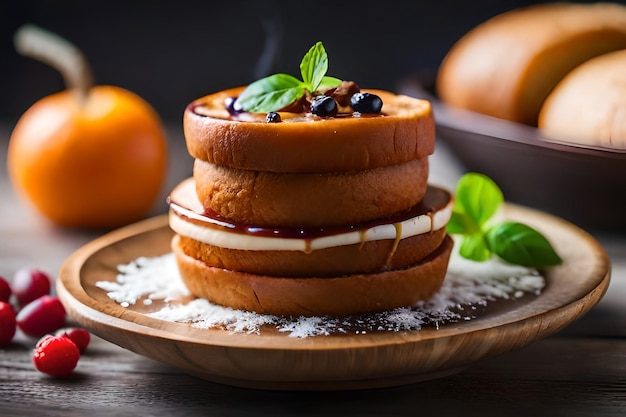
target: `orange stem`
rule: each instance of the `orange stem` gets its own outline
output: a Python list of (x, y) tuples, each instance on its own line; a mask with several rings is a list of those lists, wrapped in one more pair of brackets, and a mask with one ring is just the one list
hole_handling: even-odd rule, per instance
[(81, 105), (85, 103), (90, 89), (93, 84), (92, 72), (85, 56), (77, 47), (65, 39), (51, 32), (30, 24), (26, 24), (18, 29), (14, 38), (14, 43), (17, 51), (23, 55), (45, 63), (58, 70), (63, 77), (66, 87), (77, 91)]

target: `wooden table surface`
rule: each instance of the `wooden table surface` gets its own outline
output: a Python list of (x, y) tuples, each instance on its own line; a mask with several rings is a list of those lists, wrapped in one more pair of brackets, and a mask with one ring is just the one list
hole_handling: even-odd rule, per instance
[[(456, 374), (444, 378), (400, 387), (371, 390), (331, 392), (288, 392), (241, 389), (207, 382), (185, 374), (176, 369), (130, 352), (95, 336), (88, 350), (81, 358), (73, 377), (63, 380), (53, 379), (35, 370), (31, 361), (30, 352), (36, 341), (19, 333), (11, 345), (0, 348), (0, 416), (39, 416), (128, 415), (151, 416), (175, 415), (272, 416), (292, 415), (385, 416), (407, 415), (522, 416), (626, 416), (626, 236), (590, 231), (604, 246), (612, 261), (612, 279), (607, 293), (598, 305), (582, 318), (557, 334), (516, 351), (478, 363)], [(5, 124), (0, 130), (0, 197), (0, 275), (10, 279), (19, 266), (31, 265), (57, 275), (63, 260), (77, 249), (102, 233), (59, 229), (48, 224), (18, 199), (8, 180), (6, 172), (6, 150), (11, 126)], [(181, 128), (174, 126), (169, 129), (171, 156), (168, 189), (191, 173), (191, 161), (183, 147)], [(453, 161), (440, 146), (432, 160), (431, 179), (446, 184), (453, 180), (456, 173), (449, 170)], [(165, 212), (166, 208), (163, 200), (154, 214)]]

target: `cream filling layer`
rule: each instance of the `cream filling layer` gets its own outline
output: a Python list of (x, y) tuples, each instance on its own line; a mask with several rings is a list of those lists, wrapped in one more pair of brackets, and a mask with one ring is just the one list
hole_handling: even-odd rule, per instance
[(211, 245), (229, 249), (248, 250), (276, 250), (309, 252), (315, 250), (347, 245), (357, 244), (371, 241), (392, 239), (397, 242), (402, 239), (430, 232), (445, 227), (450, 219), (452, 212), (453, 201), (451, 200), (445, 207), (433, 213), (422, 214), (399, 222), (375, 225), (369, 228), (309, 238), (261, 236), (233, 231), (226, 226), (209, 225), (205, 226), (184, 219), (183, 217), (196, 220), (203, 221), (202, 216), (192, 211), (179, 206), (170, 209), (169, 222), (171, 229), (178, 234)]

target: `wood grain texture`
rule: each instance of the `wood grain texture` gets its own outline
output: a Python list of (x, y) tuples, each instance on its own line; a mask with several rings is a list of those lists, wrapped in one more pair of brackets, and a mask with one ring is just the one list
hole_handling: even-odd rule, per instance
[(567, 222), (537, 211), (509, 205), (504, 212), (508, 219), (520, 219), (542, 231), (551, 241), (564, 260), (563, 265), (546, 271), (547, 285), (542, 294), (525, 302), (503, 303), (494, 311), (469, 321), (418, 331), (336, 335), (303, 339), (292, 338), (271, 328), (262, 330), (261, 334), (237, 334), (217, 329), (198, 329), (186, 324), (158, 320), (136, 311), (119, 306), (94, 285), (98, 281), (115, 279), (117, 265), (129, 262), (141, 256), (154, 256), (169, 252), (171, 233), (164, 215), (116, 231), (94, 241), (75, 252), (64, 264), (57, 282), (57, 291), (71, 316), (94, 333), (130, 350), (179, 368), (189, 373), (211, 381), (248, 388), (321, 390), (373, 388), (401, 385), (446, 376), (478, 361), (517, 349), (556, 332), (588, 311), (600, 300), (609, 283), (609, 259), (600, 245), (588, 234)]
[(174, 415), (197, 416), (215, 415), (236, 416), (408, 416), (423, 413), (444, 416), (455, 415), (488, 417), (541, 415), (621, 417), (626, 409), (626, 341), (619, 339), (597, 339), (578, 334), (571, 337), (552, 337), (506, 355), (480, 362), (459, 373), (443, 378), (410, 385), (376, 390), (332, 391), (323, 393), (271, 391), (235, 388), (195, 378), (167, 365), (145, 358), (96, 338), (87, 354), (81, 358), (76, 372), (70, 380), (57, 380), (43, 376), (34, 370), (20, 346), (13, 346), (0, 354), (0, 416), (71, 416)]
[[(36, 371), (31, 363), (30, 351), (37, 341), (19, 333), (13, 344), (0, 348), (0, 415), (37, 417), (112, 416), (205, 416), (209, 415), (228, 416), (413, 416), (425, 413), (438, 416), (523, 417), (533, 416), (604, 417), (620, 417), (626, 415), (626, 284), (626, 235), (606, 230), (596, 235), (610, 256), (612, 263), (612, 278), (607, 293), (591, 311), (556, 334), (518, 350), (480, 361), (460, 372), (447, 377), (405, 386), (384, 389), (315, 393), (240, 389), (195, 378), (180, 370), (137, 354), (95, 336), (80, 360), (75, 374), (68, 380), (55, 380)], [(36, 265), (55, 275), (68, 255), (100, 235), (99, 231), (71, 231), (51, 228), (17, 199), (4, 171), (0, 173), (0, 191), (3, 201), (0, 205), (0, 275), (10, 279), (15, 270), (24, 265)], [(192, 162), (182, 145), (182, 134), (178, 126), (170, 130), (172, 165), (169, 181), (171, 187), (189, 175)], [(431, 179), (449, 184), (453, 183), (460, 168), (446, 151), (445, 143), (440, 142), (431, 162)], [(0, 159), (5, 160), (9, 129), (6, 123), (0, 125)]]

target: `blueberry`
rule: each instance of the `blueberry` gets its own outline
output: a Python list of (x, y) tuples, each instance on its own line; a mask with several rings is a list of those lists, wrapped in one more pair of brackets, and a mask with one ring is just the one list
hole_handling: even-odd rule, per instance
[(229, 97), (225, 99), (225, 106), (230, 115), (234, 115), (240, 113), (244, 111), (240, 104), (237, 101), (237, 97)]
[(358, 92), (352, 95), (351, 100), (351, 105), (354, 111), (365, 114), (377, 114), (381, 112), (382, 107), (383, 103), (381, 98), (375, 94)]
[(277, 123), (281, 122), (281, 117), (279, 113), (275, 112), (268, 112), (266, 116), (266, 121), (269, 123)]
[(336, 101), (330, 96), (321, 95), (316, 97), (311, 104), (311, 113), (323, 117), (334, 116), (337, 114), (338, 110)]

